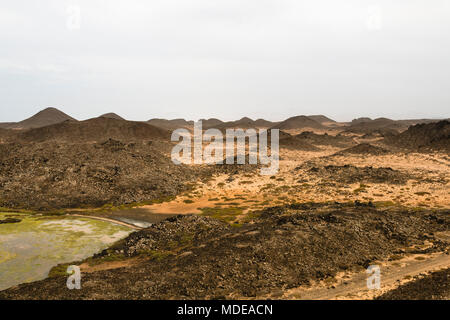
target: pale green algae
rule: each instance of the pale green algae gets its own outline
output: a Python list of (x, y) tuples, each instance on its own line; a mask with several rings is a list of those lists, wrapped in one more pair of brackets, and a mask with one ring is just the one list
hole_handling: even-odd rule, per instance
[(44, 279), (52, 267), (59, 264), (82, 260), (106, 248), (115, 242), (126, 237), (132, 230), (126, 227), (108, 222), (86, 218), (62, 216), (52, 217), (15, 213), (0, 213), (0, 220), (9, 217), (15, 217), (21, 219), (21, 223), (0, 224), (0, 290), (22, 283)]

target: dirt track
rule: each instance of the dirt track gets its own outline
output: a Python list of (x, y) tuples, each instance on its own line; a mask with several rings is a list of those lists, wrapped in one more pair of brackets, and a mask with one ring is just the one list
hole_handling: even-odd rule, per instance
[(319, 300), (342, 299), (372, 299), (394, 289), (400, 285), (402, 285), (420, 274), (431, 272), (450, 267), (450, 255), (443, 253), (431, 255), (418, 255), (426, 260), (416, 260), (412, 257), (394, 262), (384, 262), (380, 264), (381, 274), (381, 289), (377, 289), (369, 290), (366, 283), (368, 275), (365, 271), (352, 274), (342, 274), (336, 277), (336, 282), (327, 284), (323, 282), (310, 288), (298, 288), (290, 290), (284, 294), (283, 298), (294, 299)]

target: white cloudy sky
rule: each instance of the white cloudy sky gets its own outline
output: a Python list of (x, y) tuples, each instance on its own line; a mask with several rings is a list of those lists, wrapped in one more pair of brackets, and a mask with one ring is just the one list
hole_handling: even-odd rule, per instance
[[(246, 116), (276, 120), (299, 114), (326, 114), (338, 120), (349, 120), (360, 116), (404, 118), (450, 117), (450, 0), (161, 0), (38, 0), (0, 0), (0, 121), (18, 121), (48, 106), (57, 107), (80, 120), (113, 111), (129, 119), (144, 120), (155, 117), (197, 119), (201, 117), (218, 117), (228, 120)], [(81, 18), (77, 24), (77, 7)]]

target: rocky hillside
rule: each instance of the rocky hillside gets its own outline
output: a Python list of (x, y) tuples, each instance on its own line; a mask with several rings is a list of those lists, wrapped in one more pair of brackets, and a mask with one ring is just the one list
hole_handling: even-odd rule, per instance
[(115, 113), (107, 113), (102, 115), (99, 117), (106, 118), (107, 118), (119, 120), (125, 120), (125, 119)]
[(214, 118), (210, 118), (208, 119), (202, 119), (201, 118), (202, 122), (203, 129), (216, 128), (222, 124), (224, 123), (224, 122), (218, 119)]
[(18, 133), (16, 137), (19, 142), (37, 142), (54, 140), (55, 141), (76, 142), (103, 141), (110, 138), (125, 141), (132, 141), (146, 139), (162, 139), (166, 140), (170, 139), (170, 135), (168, 131), (142, 122), (137, 122), (101, 117), (82, 121), (68, 121), (40, 128), (33, 129)]
[(25, 129), (38, 128), (67, 121), (67, 120), (76, 121), (76, 120), (63, 112), (55, 108), (46, 108), (29, 118), (19, 122), (15, 123), (10, 123), (2, 127), (12, 129)]
[(292, 117), (277, 124), (271, 128), (283, 130), (298, 129), (310, 128), (315, 129), (322, 129), (327, 128), (320, 123), (306, 116), (295, 116), (297, 117)]
[(373, 120), (369, 118), (358, 118), (360, 119), (355, 119), (351, 122), (349, 127), (344, 131), (348, 132), (369, 134), (374, 132), (387, 133), (396, 133), (401, 132), (408, 129), (412, 125), (420, 124), (433, 123), (437, 122), (440, 120), (426, 119), (398, 120), (394, 120), (386, 118), (378, 118)]
[(179, 128), (189, 128), (193, 127), (194, 123), (193, 121), (188, 121), (184, 119), (175, 119), (171, 120), (161, 119), (152, 119), (146, 122), (149, 124), (166, 130), (171, 130), (169, 131), (175, 130)]
[(384, 143), (401, 148), (418, 151), (438, 150), (450, 152), (450, 121), (446, 120), (434, 123), (420, 124), (409, 127), (409, 129), (396, 136), (391, 137), (387, 137), (384, 139)]
[(183, 184), (194, 179), (193, 171), (188, 167), (173, 164), (170, 158), (162, 154), (159, 148), (154, 147), (148, 142), (125, 143), (117, 140), (111, 139), (97, 143), (66, 143), (54, 142), (30, 143), (22, 144), (18, 143), (0, 144), (0, 206), (10, 208), (45, 209), (91, 206), (95, 207), (107, 204), (121, 204), (144, 201), (169, 196), (175, 195), (183, 189)]
[(353, 138), (342, 135), (338, 135), (334, 136), (326, 133), (324, 134), (316, 134), (312, 132), (306, 131), (300, 134), (295, 136), (298, 139), (311, 144), (316, 145), (321, 145), (337, 147), (346, 147), (355, 144)]

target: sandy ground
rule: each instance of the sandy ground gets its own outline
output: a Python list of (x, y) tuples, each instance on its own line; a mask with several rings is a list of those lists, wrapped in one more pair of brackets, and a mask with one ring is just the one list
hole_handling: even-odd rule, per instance
[[(264, 207), (293, 202), (320, 202), (333, 201), (344, 202), (360, 200), (364, 202), (371, 201), (377, 204), (386, 206), (399, 205), (410, 207), (435, 208), (450, 208), (449, 176), (450, 159), (444, 154), (421, 154), (417, 153), (403, 154), (392, 154), (376, 156), (351, 155), (327, 157), (342, 149), (330, 147), (324, 147), (322, 151), (316, 152), (281, 150), (280, 171), (276, 176), (263, 176), (256, 173), (251, 175), (245, 174), (233, 176), (233, 181), (229, 181), (227, 175), (215, 176), (213, 180), (205, 184), (199, 183), (193, 191), (181, 195), (172, 201), (140, 208), (153, 213), (174, 214), (200, 213), (200, 208), (211, 207), (243, 207), (245, 212), (249, 209), (259, 209)], [(307, 161), (313, 161), (317, 165), (344, 165), (349, 164), (359, 167), (371, 166), (375, 168), (388, 167), (408, 174), (414, 177), (403, 184), (379, 183), (356, 183), (328, 185), (318, 178), (303, 170), (295, 170)]]

